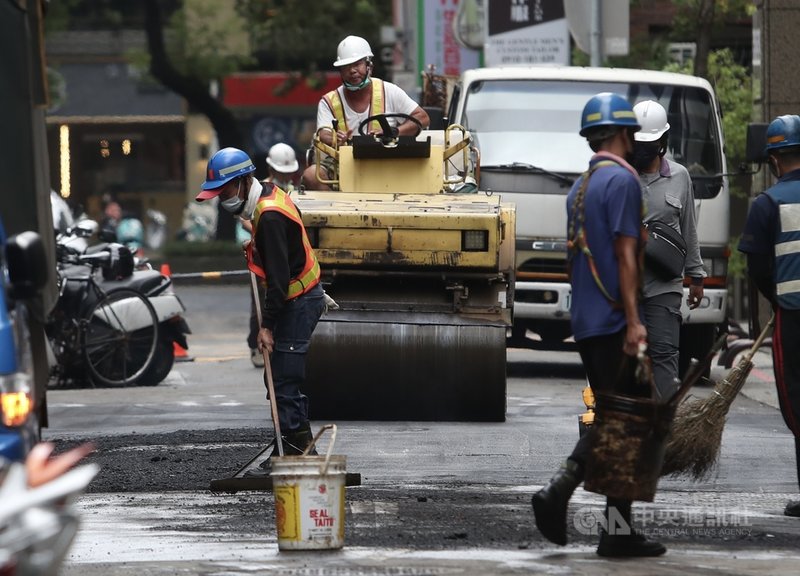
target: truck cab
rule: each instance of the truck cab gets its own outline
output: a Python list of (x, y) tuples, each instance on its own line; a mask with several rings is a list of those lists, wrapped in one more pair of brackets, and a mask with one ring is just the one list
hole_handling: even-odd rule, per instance
[(633, 104), (648, 99), (659, 101), (666, 108), (671, 129), (667, 157), (687, 167), (693, 181), (701, 253), (707, 274), (703, 303), (693, 311), (683, 304), (684, 328), (681, 339), (681, 365), (686, 365), (691, 357), (703, 357), (713, 342), (717, 325), (725, 321), (729, 219), (729, 196), (719, 107), (713, 90), (707, 81), (693, 76), (643, 70), (567, 67), (500, 67), (465, 71), (454, 87), (447, 116), (450, 123), (460, 124), (471, 133), (480, 152), (480, 190), (517, 205), (515, 305), (510, 345), (551, 349), (570, 348), (570, 286), (567, 273), (567, 226), (566, 197), (575, 179), (587, 168), (592, 151), (579, 133), (581, 110), (590, 97), (601, 92), (616, 92)]

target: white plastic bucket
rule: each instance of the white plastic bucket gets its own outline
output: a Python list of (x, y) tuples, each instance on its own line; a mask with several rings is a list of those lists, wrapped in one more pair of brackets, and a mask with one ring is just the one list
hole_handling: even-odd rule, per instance
[(294, 456), (272, 457), (272, 475), (278, 545), (280, 550), (317, 550), (342, 548), (344, 544), (346, 456), (331, 456), (336, 434), (336, 426), (332, 424), (322, 427), (307, 451), (313, 446), (325, 430), (332, 429), (331, 441), (326, 456)]

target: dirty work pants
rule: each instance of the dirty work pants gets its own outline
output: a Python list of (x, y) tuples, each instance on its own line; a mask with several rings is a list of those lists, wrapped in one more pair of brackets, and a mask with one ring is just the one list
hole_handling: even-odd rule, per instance
[(683, 293), (670, 292), (647, 298), (643, 300), (644, 318), (648, 336), (648, 355), (651, 361), (655, 385), (661, 401), (665, 401), (672, 397), (678, 389), (679, 353), (679, 343), (682, 318), (680, 310)]
[(296, 298), (286, 301), (282, 310), (278, 317), (273, 335), (275, 342), (270, 359), (280, 427), (283, 435), (307, 426), (308, 421), (308, 398), (300, 391), (305, 378), (305, 364), (312, 334), (324, 310), (324, 291), (319, 284), (308, 292)]

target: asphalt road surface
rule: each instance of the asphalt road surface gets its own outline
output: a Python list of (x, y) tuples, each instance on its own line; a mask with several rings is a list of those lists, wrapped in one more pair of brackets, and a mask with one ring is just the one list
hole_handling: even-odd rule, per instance
[[(702, 483), (683, 478), (663, 478), (654, 503), (637, 503), (633, 517), (640, 530), (665, 542), (670, 552), (658, 559), (607, 561), (594, 555), (596, 519), (603, 507), (604, 497), (578, 489), (570, 504), (569, 545), (560, 549), (541, 538), (534, 526), (529, 496), (547, 481), (577, 439), (577, 414), (582, 411), (583, 375), (577, 354), (510, 350), (508, 356), (508, 417), (505, 423), (339, 422), (335, 453), (347, 455), (347, 471), (361, 473), (362, 486), (347, 488), (345, 549), (325, 552), (280, 552), (277, 548), (273, 497), (270, 492), (211, 493), (210, 480), (231, 475), (270, 440), (268, 408), (260, 375), (251, 365), (244, 341), (249, 311), (246, 285), (177, 288), (189, 311), (191, 362), (178, 363), (166, 381), (156, 388), (52, 390), (50, 394), (51, 427), (44, 434), (62, 449), (89, 438), (99, 449), (90, 459), (101, 464), (101, 472), (78, 503), (84, 523), (62, 571), (64, 575), (127, 574), (464, 574), (712, 574), (797, 574), (800, 520), (781, 515), (787, 499), (798, 495), (793, 442), (770, 398), (768, 355), (762, 355), (748, 385), (755, 392), (734, 402), (726, 427), (719, 467)], [(388, 400), (403, 390), (375, 390)], [(708, 394), (710, 388), (698, 388), (696, 395)], [(711, 376), (725, 375), (718, 367)]]

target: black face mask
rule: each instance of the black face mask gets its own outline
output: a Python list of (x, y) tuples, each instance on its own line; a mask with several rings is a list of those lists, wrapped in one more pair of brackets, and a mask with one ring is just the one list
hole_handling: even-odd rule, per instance
[(635, 168), (640, 171), (649, 168), (655, 159), (655, 158), (659, 156), (660, 145), (657, 143), (651, 143), (635, 142), (634, 146), (633, 159), (632, 163)]

